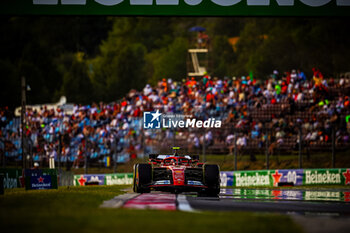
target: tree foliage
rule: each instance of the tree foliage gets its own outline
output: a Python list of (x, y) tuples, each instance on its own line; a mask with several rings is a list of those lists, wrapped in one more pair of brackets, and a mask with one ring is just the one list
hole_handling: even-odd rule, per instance
[[(204, 26), (210, 38), (209, 73), (217, 77), (246, 75), (252, 72), (255, 77), (264, 79), (275, 69), (282, 71), (298, 68), (304, 70), (310, 77), (311, 67), (318, 67), (327, 76), (336, 76), (343, 72), (350, 71), (350, 42), (348, 34), (350, 30), (350, 20), (345, 18), (252, 18), (148, 17), (73, 17), (3, 17), (0, 21), (1, 34), (0, 41), (1, 106), (15, 107), (20, 105), (20, 77), (24, 75), (31, 90), (27, 95), (29, 105), (57, 101), (61, 95), (66, 95), (69, 102), (80, 103), (89, 103), (93, 101), (114, 101), (122, 97), (131, 89), (141, 89), (147, 83), (156, 84), (159, 79), (166, 78), (181, 80), (186, 77), (186, 69), (187, 49), (195, 46), (196, 33), (188, 30), (194, 26)], [(231, 37), (239, 37), (237, 44), (233, 45), (228, 42)]]

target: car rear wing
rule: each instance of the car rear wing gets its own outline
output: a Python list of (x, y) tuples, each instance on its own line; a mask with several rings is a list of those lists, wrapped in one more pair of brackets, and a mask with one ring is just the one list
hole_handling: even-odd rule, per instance
[[(167, 155), (153, 154), (149, 154), (149, 160), (150, 162), (154, 162), (161, 163), (162, 160), (169, 157), (173, 157), (175, 155)], [(192, 156), (186, 155), (181, 156), (179, 157), (185, 157), (187, 159), (191, 160), (192, 163), (195, 163), (199, 161), (199, 155), (190, 155)]]

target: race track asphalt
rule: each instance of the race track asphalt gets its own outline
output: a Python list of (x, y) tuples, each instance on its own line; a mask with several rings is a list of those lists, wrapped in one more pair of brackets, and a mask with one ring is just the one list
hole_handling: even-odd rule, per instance
[(339, 216), (341, 215), (350, 216), (350, 205), (349, 190), (309, 190), (305, 189), (291, 190), (285, 190), (281, 189), (277, 190), (259, 189), (235, 189), (222, 189), (218, 197), (200, 197), (196, 195), (187, 195), (187, 200), (192, 208), (198, 210), (225, 211), (245, 211), (266, 212), (295, 213), (306, 214), (310, 213), (331, 214)]
[(251, 200), (235, 199), (215, 197), (202, 197), (188, 196), (187, 199), (191, 207), (196, 210), (226, 211), (253, 211), (266, 212), (295, 213), (307, 214), (310, 213), (325, 213), (341, 215), (350, 215), (350, 203), (336, 202), (314, 201), (297, 201), (275, 200)]

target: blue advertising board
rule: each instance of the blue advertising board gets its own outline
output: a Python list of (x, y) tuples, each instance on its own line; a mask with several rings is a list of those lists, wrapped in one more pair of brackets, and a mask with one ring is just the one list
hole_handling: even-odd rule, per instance
[(221, 182), (220, 186), (224, 187), (229, 186), (233, 186), (233, 171), (222, 171), (221, 173), (220, 171), (220, 176)]
[(293, 183), (294, 186), (298, 186), (303, 184), (303, 169), (294, 169), (290, 170), (278, 170), (278, 174), (281, 174), (281, 176), (279, 180), (280, 183)]
[(51, 177), (50, 175), (46, 175), (38, 174), (40, 175), (32, 176), (30, 178), (30, 189), (50, 189), (52, 188), (52, 184)]
[(56, 189), (58, 188), (57, 175), (57, 171), (54, 169), (44, 169), (46, 170), (38, 169), (26, 169), (25, 172), (25, 186), (26, 190), (48, 189)]

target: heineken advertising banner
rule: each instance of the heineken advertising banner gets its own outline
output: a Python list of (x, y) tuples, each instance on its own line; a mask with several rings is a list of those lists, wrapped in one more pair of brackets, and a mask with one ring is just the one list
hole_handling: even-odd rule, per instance
[(25, 186), (26, 190), (43, 189), (57, 189), (58, 187), (57, 170), (55, 169), (26, 169), (25, 172)]
[(155, 16), (159, 15), (172, 16), (350, 16), (350, 0), (0, 0), (0, 14), (7, 15), (151, 15)]
[(271, 171), (269, 170), (261, 170), (259, 171), (255, 171), (247, 172), (241, 171), (243, 172), (234, 172), (233, 176), (234, 186), (238, 187), (251, 186), (272, 186), (273, 183), (272, 178)]
[(96, 184), (99, 185), (123, 185), (132, 184), (133, 180), (133, 174), (131, 173), (118, 173), (114, 174), (90, 174), (74, 175), (74, 185), (77, 186), (84, 186), (90, 183)]
[(334, 184), (350, 184), (350, 169), (304, 169), (304, 173), (303, 182), (304, 185), (316, 185), (327, 184), (325, 185)]
[(13, 188), (17, 188), (22, 187), (20, 180), (22, 177), (22, 170), (20, 169), (15, 169), (7, 168), (9, 169), (0, 168), (0, 175), (1, 173), (4, 177), (3, 184), (5, 189)]
[(225, 197), (237, 199), (268, 199), (266, 200), (272, 199), (295, 200), (318, 201), (320, 200), (323, 201), (350, 202), (350, 191), (340, 191), (334, 190), (336, 191), (322, 190), (291, 190), (269, 189), (252, 189), (236, 188), (231, 189), (221, 189), (221, 198), (225, 198)]
[(337, 169), (311, 169), (273, 170), (245, 171), (221, 172), (220, 176), (221, 180), (221, 186), (225, 187), (226, 186), (242, 187), (253, 186), (278, 186), (279, 183), (288, 183), (292, 184), (296, 186), (305, 185), (350, 185), (350, 168), (341, 168)]
[(105, 177), (105, 184), (108, 185), (123, 185), (132, 184), (133, 182), (133, 173), (123, 173), (121, 174), (106, 174)]

